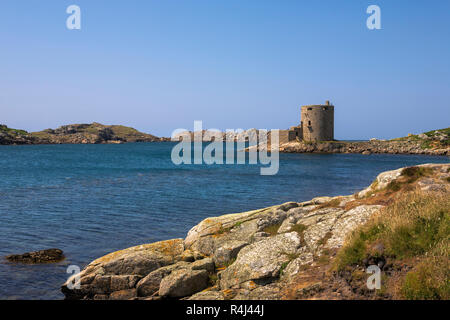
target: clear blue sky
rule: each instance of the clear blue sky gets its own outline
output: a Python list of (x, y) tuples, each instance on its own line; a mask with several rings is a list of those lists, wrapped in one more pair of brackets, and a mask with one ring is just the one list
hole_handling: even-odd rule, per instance
[[(156, 135), (167, 136), (176, 128), (192, 129), (194, 120), (203, 120), (205, 128), (287, 128), (300, 122), (300, 105), (322, 103), (329, 98), (336, 106), (335, 136), (339, 139), (390, 138), (450, 126), (450, 1), (378, 1), (344, 1), (182, 0), (147, 1), (65, 0), (42, 1), (32, 0), (1, 0), (0, 8), (0, 122), (12, 127), (35, 131), (71, 123), (89, 123), (95, 121), (107, 124), (125, 124)], [(72, 4), (80, 5), (82, 12), (82, 31), (66, 30), (66, 8)], [(382, 15), (382, 30), (369, 31), (366, 27), (366, 8), (371, 4), (380, 5)]]

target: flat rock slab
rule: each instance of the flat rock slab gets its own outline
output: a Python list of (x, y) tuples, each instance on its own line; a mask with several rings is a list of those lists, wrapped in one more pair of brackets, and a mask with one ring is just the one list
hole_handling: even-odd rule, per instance
[(53, 263), (58, 262), (64, 260), (65, 257), (62, 250), (58, 249), (47, 249), (38, 251), (6, 256), (6, 259), (11, 262), (29, 264), (34, 264)]
[[(108, 295), (116, 291), (127, 290), (134, 288), (139, 280), (145, 277), (153, 271), (163, 267), (172, 265), (180, 261), (184, 250), (183, 239), (171, 239), (173, 240), (162, 241), (150, 244), (145, 244), (114, 252), (100, 258), (92, 262), (78, 275), (74, 275), (68, 279), (61, 289), (67, 299), (89, 299), (99, 294)], [(78, 276), (82, 284), (79, 289), (69, 289)]]
[(268, 278), (275, 278), (279, 276), (279, 272), (283, 264), (289, 262), (299, 251), (302, 242), (300, 237), (296, 232), (292, 232), (274, 236), (257, 242), (242, 249), (239, 253), (235, 262), (220, 274), (220, 285), (221, 289), (228, 289), (250, 280), (256, 280)]
[(209, 276), (207, 270), (179, 270), (173, 272), (162, 280), (160, 285), (159, 294), (160, 296), (176, 298), (179, 298), (191, 295), (200, 291), (207, 288), (208, 284)]

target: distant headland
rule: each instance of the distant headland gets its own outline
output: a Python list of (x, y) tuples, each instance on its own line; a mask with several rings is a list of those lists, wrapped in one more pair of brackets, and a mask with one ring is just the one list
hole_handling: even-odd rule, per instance
[[(280, 141), (279, 151), (286, 153), (356, 153), (369, 154), (373, 153), (396, 154), (450, 155), (450, 128), (434, 130), (416, 135), (410, 134), (404, 137), (387, 140), (381, 140), (374, 138), (369, 141), (354, 142), (333, 140), (329, 141), (323, 141), (316, 139), (309, 141), (304, 139), (308, 125), (303, 124), (288, 130), (280, 130)], [(27, 145), (50, 144), (116, 144), (142, 142), (161, 142), (172, 140), (166, 137), (158, 137), (154, 135), (141, 132), (133, 128), (121, 125), (105, 125), (95, 122), (90, 124), (75, 124), (65, 125), (55, 129), (46, 129), (42, 131), (30, 133), (24, 130), (10, 128), (5, 125), (0, 125), (0, 145)], [(326, 132), (326, 125), (323, 130), (317, 130), (317, 133)], [(203, 137), (203, 141), (210, 141), (207, 137)], [(332, 105), (320, 105), (330, 108)], [(308, 112), (307, 105), (304, 112)]]
[(29, 133), (23, 130), (13, 129), (9, 128), (5, 125), (0, 125), (0, 145), (15, 145), (38, 144), (106, 144), (104, 143), (116, 144), (134, 142), (153, 142), (168, 141), (168, 138), (162, 138), (149, 134), (141, 132), (133, 128), (120, 125), (105, 125), (96, 122), (89, 124), (77, 124), (65, 125), (55, 129), (47, 129), (42, 131)]

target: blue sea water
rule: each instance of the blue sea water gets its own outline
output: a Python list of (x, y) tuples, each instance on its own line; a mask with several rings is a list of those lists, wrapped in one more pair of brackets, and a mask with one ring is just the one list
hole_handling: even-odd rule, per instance
[[(83, 267), (93, 260), (110, 252), (140, 244), (185, 236), (189, 229), (206, 217), (250, 210), (290, 201), (305, 201), (317, 196), (351, 194), (368, 186), (378, 173), (405, 166), (426, 163), (449, 163), (449, 157), (405, 155), (311, 154), (280, 154), (280, 170), (276, 176), (261, 176), (257, 165), (189, 165), (175, 166), (171, 161), (170, 154), (174, 143), (162, 143), (143, 143), (116, 145), (50, 145), (28, 146), (0, 146), (0, 299), (61, 299), (60, 286), (67, 278), (66, 267), (73, 264)], [(22, 265), (5, 262), (4, 255), (50, 248), (54, 247), (63, 249), (67, 258), (61, 263), (43, 265)]]

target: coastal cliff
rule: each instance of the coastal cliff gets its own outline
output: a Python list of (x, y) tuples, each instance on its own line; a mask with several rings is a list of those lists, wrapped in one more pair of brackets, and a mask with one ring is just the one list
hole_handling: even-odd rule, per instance
[[(448, 266), (450, 215), (450, 164), (425, 164), (381, 173), (369, 187), (353, 195), (333, 197), (320, 197), (304, 202), (292, 202), (252, 211), (207, 218), (191, 229), (185, 239), (175, 239), (142, 245), (111, 253), (92, 262), (80, 273), (80, 288), (68, 289), (77, 276), (68, 279), (61, 289), (67, 299), (145, 299), (149, 300), (170, 299), (212, 300), (255, 299), (450, 299)], [(376, 264), (383, 271), (383, 287), (379, 290), (369, 290), (366, 285), (366, 267)]]

